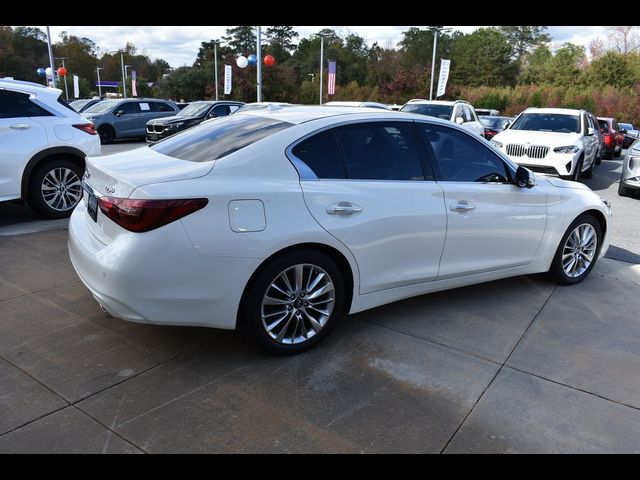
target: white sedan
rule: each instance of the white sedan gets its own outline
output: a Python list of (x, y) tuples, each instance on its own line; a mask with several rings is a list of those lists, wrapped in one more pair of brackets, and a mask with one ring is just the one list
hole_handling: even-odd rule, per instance
[(538, 176), (516, 164), (486, 141), (453, 123), (421, 115), (349, 108), (317, 106), (247, 111), (197, 126), (155, 144), (124, 153), (88, 159), (84, 180), (85, 198), (74, 211), (69, 224), (69, 255), (79, 276), (103, 308), (113, 316), (136, 322), (171, 325), (192, 325), (243, 330), (268, 349), (280, 353), (298, 353), (318, 343), (344, 313), (353, 313), (416, 295), (518, 275), (547, 272), (564, 285), (582, 281), (607, 249), (611, 215), (609, 205), (583, 184)]

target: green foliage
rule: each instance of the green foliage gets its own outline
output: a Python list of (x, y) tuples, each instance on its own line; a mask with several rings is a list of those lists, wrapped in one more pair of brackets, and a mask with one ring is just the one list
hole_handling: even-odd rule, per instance
[(547, 32), (547, 26), (502, 26), (498, 28), (506, 38), (507, 42), (511, 45), (514, 57), (520, 59), (526, 54), (542, 44), (548, 42), (552, 39)]
[(254, 27), (250, 26), (236, 26), (238, 27), (227, 28), (226, 31), (227, 35), (222, 38), (226, 42), (232, 53), (239, 55), (244, 55), (246, 56), (256, 51), (256, 35), (254, 32)]

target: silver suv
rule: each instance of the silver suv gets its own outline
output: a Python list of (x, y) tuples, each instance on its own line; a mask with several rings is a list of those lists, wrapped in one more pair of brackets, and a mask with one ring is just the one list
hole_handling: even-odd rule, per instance
[(412, 99), (405, 104), (399, 111), (421, 114), (452, 121), (473, 132), (484, 138), (484, 127), (477, 117), (474, 107), (468, 102), (462, 100), (450, 101), (432, 101), (421, 99)]

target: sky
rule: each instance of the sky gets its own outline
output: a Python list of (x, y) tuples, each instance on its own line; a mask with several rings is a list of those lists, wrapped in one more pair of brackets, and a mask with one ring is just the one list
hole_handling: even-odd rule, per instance
[[(77, 36), (91, 38), (103, 51), (120, 49), (129, 41), (138, 47), (138, 53), (143, 53), (153, 58), (163, 58), (173, 67), (192, 64), (195, 60), (201, 42), (225, 36), (226, 26), (51, 26), (51, 34), (54, 41), (58, 39), (60, 32), (64, 31)], [(340, 34), (355, 33), (364, 38), (369, 45), (375, 42), (382, 46), (395, 46), (402, 38), (402, 32), (407, 30), (410, 26), (293, 26), (294, 30), (300, 34), (300, 39), (325, 28), (331, 28)], [(547, 29), (554, 43), (570, 42), (587, 47), (590, 41), (597, 36), (605, 36), (605, 26), (551, 26)], [(476, 26), (453, 26), (449, 28), (467, 33), (482, 27)], [(46, 32), (46, 26), (39, 26), (39, 28)]]

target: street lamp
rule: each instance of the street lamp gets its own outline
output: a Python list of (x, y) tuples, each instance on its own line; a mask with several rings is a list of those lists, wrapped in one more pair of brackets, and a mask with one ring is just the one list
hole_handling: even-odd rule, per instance
[(126, 76), (123, 55), (124, 52), (120, 50), (109, 50), (111, 51), (106, 51), (107, 54), (120, 53), (121, 65), (122, 74), (123, 94), (123, 98), (127, 98), (126, 89)]
[(220, 40), (215, 40), (213, 41), (214, 47), (214, 68), (215, 72), (214, 76), (215, 80), (215, 96), (217, 102), (219, 100), (218, 83), (218, 74), (217, 53), (217, 47), (220, 43)]
[(324, 45), (324, 39), (325, 35), (321, 33), (318, 33), (311, 36), (321, 37), (320, 62), (320, 84), (319, 88), (320, 92), (319, 104), (322, 105), (323, 89), (323, 67)]
[(262, 70), (261, 47), (261, 26), (257, 26), (257, 43), (256, 47), (257, 59), (257, 102), (262, 102)]
[(434, 32), (434, 43), (432, 61), (431, 83), (430, 88), (430, 93), (429, 100), (432, 100), (433, 86), (434, 81), (435, 65), (435, 61), (437, 41), (437, 37), (439, 32), (444, 32), (452, 30), (451, 28), (447, 28), (432, 26), (428, 29)]
[[(69, 100), (68, 93), (67, 79), (67, 75), (64, 76), (65, 90), (66, 100)], [(62, 60), (62, 66), (66, 71), (65, 61), (66, 57), (54, 57), (54, 60), (58, 59)]]
[(99, 91), (99, 97), (102, 98), (101, 86), (100, 75), (99, 71), (105, 68), (103, 67), (98, 67), (96, 68), (97, 74), (97, 80)]

